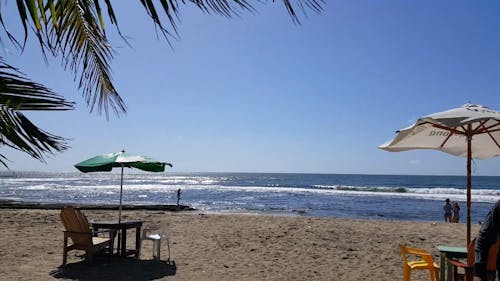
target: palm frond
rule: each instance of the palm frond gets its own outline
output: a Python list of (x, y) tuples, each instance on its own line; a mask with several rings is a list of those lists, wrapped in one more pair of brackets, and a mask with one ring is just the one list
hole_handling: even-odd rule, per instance
[[(95, 109), (100, 113), (104, 112), (109, 118), (109, 110), (113, 110), (117, 116), (127, 110), (112, 81), (109, 62), (113, 59), (113, 51), (105, 36), (104, 29), (104, 22), (99, 0), (16, 0), (18, 13), (24, 32), (24, 42), (20, 45), (5, 26), (0, 12), (0, 23), (11, 41), (16, 45), (25, 46), (29, 29), (34, 32), (42, 49), (43, 58), (46, 59), (45, 51), (49, 50), (54, 56), (61, 55), (63, 59), (63, 65), (71, 70), (75, 74), (74, 78), (82, 92), (91, 112)], [(112, 7), (108, 4), (108, 14), (114, 24), (118, 27)]]
[(0, 56), (0, 104), (7, 108), (15, 110), (69, 110), (74, 108), (74, 104), (65, 100), (63, 97), (59, 96), (47, 88), (37, 83), (35, 83), (25, 78), (19, 70), (5, 63), (3, 59)]
[(83, 90), (83, 95), (92, 112), (96, 106), (100, 114), (103, 110), (109, 117), (109, 109), (113, 110), (116, 115), (126, 111), (126, 106), (117, 91), (112, 82), (109, 62), (113, 57), (113, 52), (110, 44), (106, 38), (99, 19), (100, 8), (97, 11), (93, 1), (58, 1), (55, 6), (56, 13), (59, 14), (57, 28), (53, 26), (49, 33), (50, 39), (50, 45), (59, 50), (65, 59), (65, 66), (69, 68), (75, 74), (75, 78), (78, 82), (79, 88)]
[[(26, 153), (32, 157), (44, 162), (44, 156), (67, 149), (66, 140), (61, 137), (53, 135), (39, 128), (30, 121), (21, 111), (26, 110), (68, 110), (73, 109), (73, 103), (67, 101), (41, 85), (33, 82), (27, 79), (15, 68), (4, 63), (2, 58), (0, 58), (0, 144)], [(0, 153), (0, 164), (7, 167), (6, 157)]]
[[(55, 151), (60, 152), (68, 148), (64, 138), (53, 135), (39, 128), (20, 112), (14, 110), (4, 106), (0, 106), (0, 145), (4, 145), (26, 153), (32, 157), (41, 161), (44, 162), (44, 156), (48, 154), (54, 154)], [(7, 167), (6, 163), (1, 159), (7, 159), (4, 155), (0, 153), (0, 163)]]
[[(184, 0), (180, 1), (176, 0), (160, 0), (161, 8), (156, 7), (153, 0), (140, 0), (147, 13), (166, 38), (172, 35), (172, 32), (163, 23), (160, 16), (161, 9), (167, 18), (169, 26), (174, 33), (177, 34), (177, 23), (179, 11), (179, 2), (186, 4)], [(189, 3), (193, 4), (203, 11), (209, 14), (212, 13), (227, 17), (238, 16), (241, 12), (246, 11), (255, 12), (254, 4), (250, 2), (263, 2), (259, 1), (236, 0), (190, 0)], [(305, 16), (309, 10), (318, 13), (322, 12), (325, 4), (325, 0), (280, 0), (282, 1), (274, 0), (271, 2), (282, 2), (294, 23), (300, 24), (300, 18), (296, 10), (301, 10)]]
[[(310, 10), (316, 13), (321, 13), (323, 10), (323, 5), (326, 3), (322, 0), (297, 0), (293, 1), (287, 0), (282, 0), (283, 3), (286, 9), (291, 16), (293, 21), (298, 24), (300, 24), (300, 19), (296, 11), (296, 6), (298, 6), (305, 16), (306, 14), (307, 16), (307, 11)], [(275, 0), (272, 1), (275, 2)]]

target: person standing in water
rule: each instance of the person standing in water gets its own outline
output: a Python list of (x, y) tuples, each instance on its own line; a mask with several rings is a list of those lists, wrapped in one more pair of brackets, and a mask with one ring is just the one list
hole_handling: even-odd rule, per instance
[(460, 207), (458, 203), (459, 202), (453, 202), (453, 214), (452, 221), (453, 223), (457, 223), (459, 222), (460, 214)]
[(180, 203), (181, 195), (182, 192), (180, 188), (177, 190), (177, 207), (180, 207)]
[(445, 204), (443, 206), (444, 214), (444, 218), (445, 222), (452, 222), (452, 211), (453, 207), (450, 202), (450, 200), (448, 197), (445, 201)]

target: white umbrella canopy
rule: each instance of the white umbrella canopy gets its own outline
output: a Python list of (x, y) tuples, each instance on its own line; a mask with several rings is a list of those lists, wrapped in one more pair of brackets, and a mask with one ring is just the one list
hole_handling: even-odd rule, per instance
[(461, 107), (425, 116), (417, 120), (417, 122), (411, 126), (397, 131), (397, 135), (394, 139), (379, 146), (379, 148), (389, 151), (397, 152), (415, 149), (429, 149), (442, 151), (457, 156), (467, 158), (467, 246), (470, 240), (471, 170), (471, 159), (485, 159), (500, 156), (500, 112), (481, 105), (477, 105), (469, 103)]

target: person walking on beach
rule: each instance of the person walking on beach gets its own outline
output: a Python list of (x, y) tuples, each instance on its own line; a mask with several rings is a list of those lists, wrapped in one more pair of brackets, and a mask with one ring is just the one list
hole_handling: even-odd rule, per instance
[[(493, 244), (495, 244), (500, 234), (500, 199), (488, 214), (485, 220), (482, 224), (477, 238), (476, 240), (475, 251), (474, 274), (473, 281), (486, 281), (493, 280), (492, 276), (488, 276), (487, 277), (488, 273), (486, 269), (487, 261), (490, 249)], [(496, 273), (496, 277), (494, 280), (499, 280), (500, 265), (499, 260), (498, 254), (500, 254), (500, 250), (497, 254)], [(489, 277), (492, 279), (487, 279)]]
[(452, 221), (453, 223), (457, 223), (459, 222), (460, 214), (459, 216), (460, 212), (460, 207), (458, 203), (459, 202), (453, 202), (453, 214)]
[(177, 191), (177, 206), (179, 209), (180, 205), (181, 194), (182, 192), (180, 188), (179, 188)]
[(443, 206), (444, 214), (444, 218), (445, 222), (452, 222), (452, 211), (453, 207), (450, 202), (450, 200), (448, 197), (445, 201), (445, 204)]

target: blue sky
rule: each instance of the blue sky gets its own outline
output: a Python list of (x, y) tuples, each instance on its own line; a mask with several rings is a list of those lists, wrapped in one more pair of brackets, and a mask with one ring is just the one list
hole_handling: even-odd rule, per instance
[[(78, 104), (75, 111), (27, 113), (38, 125), (52, 133), (69, 138), (70, 149), (41, 163), (22, 154), (3, 148), (2, 152), (10, 158), (11, 170), (44, 171), (75, 171), (73, 164), (99, 154), (122, 150), (146, 155), (175, 164), (171, 172), (278, 172), (465, 175), (465, 159), (434, 151), (413, 151), (394, 153), (379, 150), (377, 146), (394, 137), (396, 130), (408, 126), (421, 116), (463, 105), (469, 101), (500, 110), (500, 32), (499, 3), (492, 1), (328, 1), (323, 14), (302, 16), (302, 25), (294, 25), (281, 4), (256, 4), (257, 12), (230, 19), (207, 15), (194, 8), (182, 7), (179, 28), (180, 39), (172, 41), (173, 49), (155, 35), (154, 28), (135, 1), (124, 1), (114, 5), (122, 32), (130, 38), (131, 49), (113, 31), (110, 38), (118, 54), (112, 62), (113, 80), (128, 107), (128, 113), (118, 118), (113, 116), (107, 121), (105, 117), (89, 112), (70, 73), (63, 70), (59, 58), (44, 64), (35, 38), (31, 37), (23, 55), (5, 41), (2, 55), (34, 80), (40, 82)], [(473, 175), (500, 175), (500, 159), (474, 161)]]

